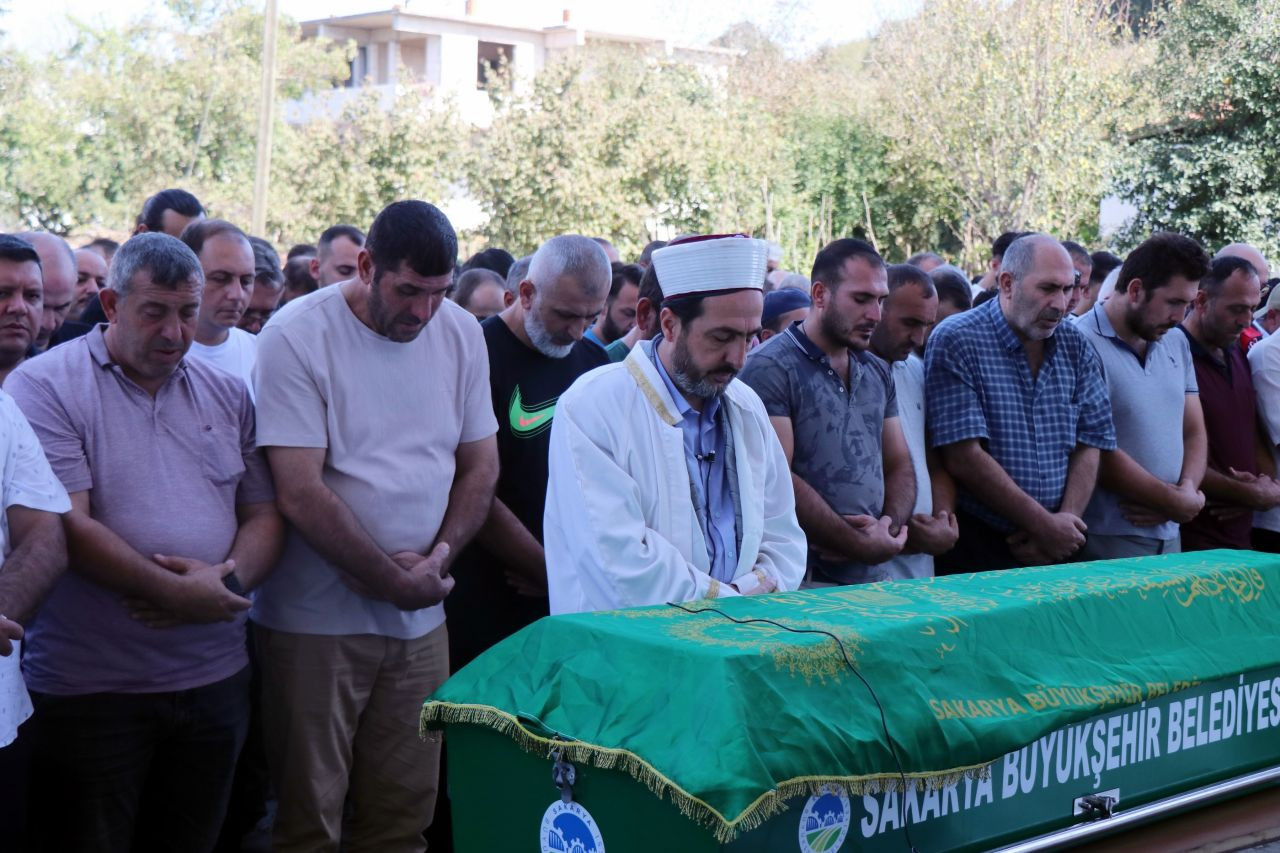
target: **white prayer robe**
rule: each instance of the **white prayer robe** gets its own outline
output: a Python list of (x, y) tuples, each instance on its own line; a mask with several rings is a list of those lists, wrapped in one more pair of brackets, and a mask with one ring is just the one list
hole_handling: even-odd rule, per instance
[[(549, 483), (543, 524), (551, 614), (623, 608), (740, 594), (710, 576), (707, 548), (693, 505), (679, 412), (649, 355), (653, 342), (641, 342), (622, 363), (600, 367), (580, 377), (558, 400), (550, 438)], [(797, 590), (805, 572), (806, 538), (797, 521), (789, 466), (760, 399), (750, 387), (734, 379), (721, 398), (734, 446), (740, 507), (741, 541), (733, 584), (745, 594), (770, 577), (780, 591)]]

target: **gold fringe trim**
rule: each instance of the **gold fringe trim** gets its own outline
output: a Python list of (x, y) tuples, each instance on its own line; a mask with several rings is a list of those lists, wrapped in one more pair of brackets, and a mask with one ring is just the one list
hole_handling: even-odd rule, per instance
[[(432, 701), (424, 704), (420, 720), (420, 736), (425, 738), (433, 723), (482, 725), (508, 737), (522, 750), (548, 758), (552, 749), (560, 749), (566, 760), (599, 768), (624, 772), (642, 784), (661, 800), (666, 795), (685, 817), (711, 830), (718, 843), (729, 843), (739, 835), (754, 830), (771, 818), (787, 810), (787, 801), (802, 796), (817, 795), (825, 789), (853, 797), (903, 791), (903, 774), (885, 773), (854, 776), (806, 776), (787, 780), (762, 794), (737, 816), (730, 819), (709, 804), (685, 790), (642, 758), (627, 750), (544, 737), (531, 732), (513, 715), (495, 707)], [(983, 780), (989, 777), (991, 762), (928, 773), (905, 773), (907, 788), (936, 791), (968, 779)]]

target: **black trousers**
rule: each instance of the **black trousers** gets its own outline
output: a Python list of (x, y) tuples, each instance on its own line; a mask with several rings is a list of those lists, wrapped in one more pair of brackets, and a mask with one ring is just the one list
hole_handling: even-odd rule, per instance
[(226, 810), (238, 756), (245, 738), (249, 720), (249, 667), (227, 679), (188, 690), (148, 694), (32, 695), (35, 713), (31, 721), (34, 752), (31, 765), (29, 833), (34, 849), (62, 853), (130, 853), (134, 851), (171, 851), (175, 853), (207, 853), (216, 842)]
[[(959, 527), (959, 538), (956, 545), (950, 552), (935, 558), (935, 574), (939, 576), (1022, 567), (1022, 562), (1013, 555), (1006, 541), (1009, 534), (996, 529), (966, 511), (957, 510), (956, 514)], [(1078, 562), (1083, 548), (1061, 562), (1065, 563)]]

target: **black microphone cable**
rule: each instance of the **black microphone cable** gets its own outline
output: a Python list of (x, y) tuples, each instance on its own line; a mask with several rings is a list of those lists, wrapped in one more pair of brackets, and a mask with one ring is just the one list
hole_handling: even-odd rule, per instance
[[(908, 781), (896, 746), (888, 728), (885, 711), (874, 689), (853, 663), (842, 640), (835, 634), (829, 631), (813, 628), (796, 628), (770, 619), (758, 618), (741, 619), (732, 616), (717, 608), (711, 607), (691, 608), (675, 602), (667, 602), (668, 605), (693, 615), (710, 612), (739, 625), (763, 624), (800, 634), (816, 634), (829, 637), (837, 644), (844, 662), (848, 669), (855, 674), (864, 686), (877, 706), (885, 739), (896, 764), (902, 783), (902, 793), (904, 798), (908, 788)], [(904, 820), (902, 830), (910, 853), (919, 853), (911, 838), (908, 823)]]

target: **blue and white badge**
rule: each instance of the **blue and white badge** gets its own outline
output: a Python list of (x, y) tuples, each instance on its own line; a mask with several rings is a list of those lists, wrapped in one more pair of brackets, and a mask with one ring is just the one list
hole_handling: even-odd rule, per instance
[(820, 793), (808, 799), (799, 820), (799, 848), (802, 853), (834, 853), (839, 850), (848, 834), (851, 822), (850, 800), (845, 796), (825, 789)]
[(540, 826), (540, 841), (542, 853), (604, 853), (605, 848), (601, 833), (594, 819), (580, 803), (556, 800), (545, 812)]

